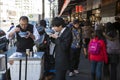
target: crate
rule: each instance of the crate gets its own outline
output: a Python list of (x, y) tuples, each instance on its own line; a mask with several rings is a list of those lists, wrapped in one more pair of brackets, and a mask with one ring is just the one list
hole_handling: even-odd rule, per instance
[[(42, 77), (44, 70), (44, 64), (43, 60), (44, 62), (43, 58), (43, 54), (45, 53), (39, 52), (37, 53), (36, 53), (34, 57), (28, 57), (27, 68), (27, 80), (38, 80)], [(11, 58), (10, 56), (9, 60), (14, 60), (13, 64), (11, 66), (10, 64), (11, 79), (14, 80), (18, 80), (19, 78), (19, 68), (20, 58), (22, 61), (21, 65), (22, 63), (21, 68), (21, 80), (25, 80), (25, 57), (15, 58), (17, 57), (13, 57)]]

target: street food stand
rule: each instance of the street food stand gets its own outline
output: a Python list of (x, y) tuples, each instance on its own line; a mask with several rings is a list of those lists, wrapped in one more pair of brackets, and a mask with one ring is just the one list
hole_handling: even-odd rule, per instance
[[(34, 56), (29, 57), (28, 55), (27, 60), (27, 80), (37, 80), (41, 79), (42, 76), (44, 71), (44, 56), (43, 58), (44, 52), (37, 52), (32, 55)], [(25, 67), (26, 61), (26, 60), (25, 56), (22, 56), (23, 53), (15, 52), (14, 54), (9, 57), (10, 67), (11, 80), (19, 80), (20, 75), (21, 76), (21, 80), (25, 80), (25, 73), (26, 65)], [(20, 68), (20, 60), (21, 62), (21, 71)]]

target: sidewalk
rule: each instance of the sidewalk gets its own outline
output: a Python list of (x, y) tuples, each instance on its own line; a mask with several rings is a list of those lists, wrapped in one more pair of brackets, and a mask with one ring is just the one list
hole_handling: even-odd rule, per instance
[(79, 69), (80, 73), (77, 75), (72, 77), (68, 77), (67, 75), (67, 80), (90, 80), (90, 64), (89, 60), (84, 57), (83, 52), (82, 52), (80, 56), (81, 56), (80, 59)]
[[(90, 75), (90, 61), (84, 57), (83, 53), (82, 51), (80, 58), (79, 71), (81, 72), (77, 75), (72, 77), (68, 77), (67, 75), (67, 80), (91, 80)], [(118, 74), (117, 72), (118, 76), (117, 74), (117, 80), (120, 80), (120, 63), (119, 61), (118, 70), (117, 68)], [(104, 80), (103, 78), (102, 80)]]

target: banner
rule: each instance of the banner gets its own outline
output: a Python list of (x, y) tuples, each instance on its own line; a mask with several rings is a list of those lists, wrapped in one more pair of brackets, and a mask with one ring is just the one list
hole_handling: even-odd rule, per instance
[(79, 6), (78, 5), (74, 6), (76, 7), (76, 13), (80, 12), (79, 11)]
[(61, 10), (59, 15), (58, 16), (60, 17), (64, 11), (66, 7), (67, 7), (70, 2), (70, 0), (64, 0), (64, 3)]

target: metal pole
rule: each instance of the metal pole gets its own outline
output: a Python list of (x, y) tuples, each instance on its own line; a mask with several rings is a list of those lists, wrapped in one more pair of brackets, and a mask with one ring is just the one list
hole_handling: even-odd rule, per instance
[(45, 11), (45, 4), (44, 0), (42, 0), (42, 19), (44, 19)]
[(51, 1), (50, 3), (50, 22), (51, 20)]
[(8, 80), (8, 74), (7, 67), (8, 69), (7, 62), (7, 52), (5, 55), (5, 59), (6, 71), (6, 80)]
[(19, 69), (19, 80), (21, 80), (21, 70), (22, 60), (20, 58)]
[(1, 21), (2, 23), (1, 18), (1, 7), (2, 3), (1, 0), (0, 1), (0, 28), (1, 26)]
[(27, 57), (28, 57), (26, 53), (25, 65), (25, 80), (27, 80)]

